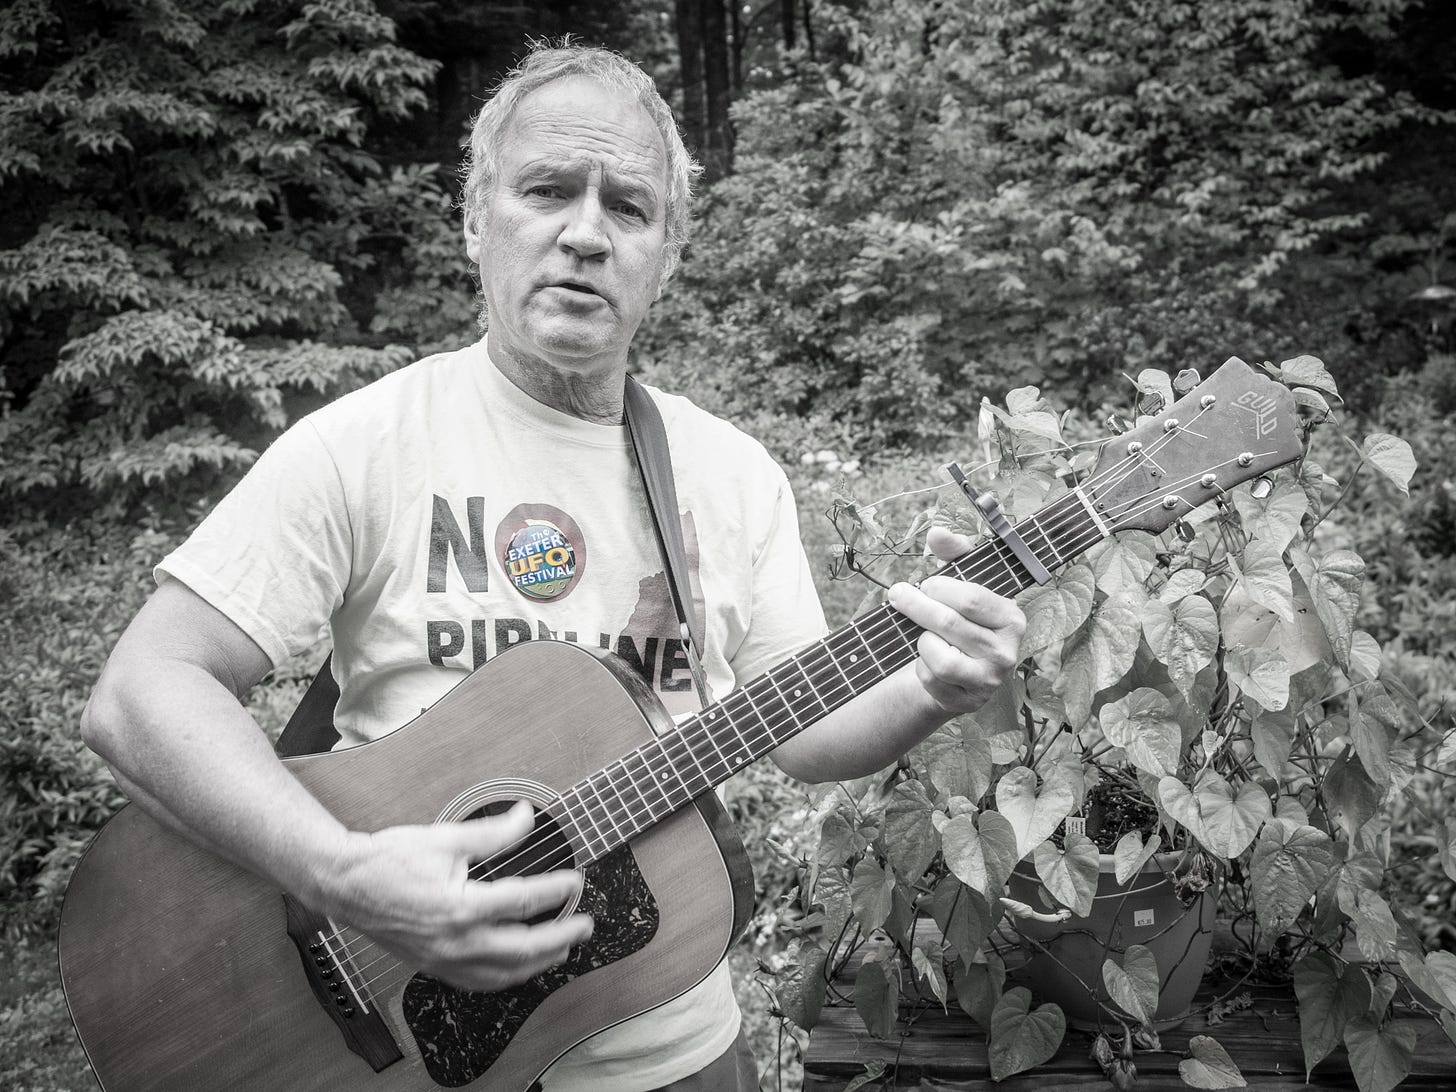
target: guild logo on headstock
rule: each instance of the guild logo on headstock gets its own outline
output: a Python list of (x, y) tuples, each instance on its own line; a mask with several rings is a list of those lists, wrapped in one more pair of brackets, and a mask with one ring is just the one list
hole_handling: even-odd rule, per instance
[(1232, 405), (1252, 413), (1256, 418), (1254, 433), (1256, 438), (1262, 438), (1275, 431), (1278, 425), (1277, 403), (1274, 398), (1251, 391), (1245, 391), (1234, 400)]

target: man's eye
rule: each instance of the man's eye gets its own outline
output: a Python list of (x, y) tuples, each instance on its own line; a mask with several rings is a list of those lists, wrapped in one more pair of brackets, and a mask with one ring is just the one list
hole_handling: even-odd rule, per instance
[(639, 206), (626, 202), (617, 204), (617, 210), (623, 215), (633, 218), (645, 221), (647, 218), (646, 212)]
[(550, 185), (538, 185), (530, 188), (526, 191), (528, 195), (541, 197), (552, 198), (560, 196), (560, 191), (558, 187)]

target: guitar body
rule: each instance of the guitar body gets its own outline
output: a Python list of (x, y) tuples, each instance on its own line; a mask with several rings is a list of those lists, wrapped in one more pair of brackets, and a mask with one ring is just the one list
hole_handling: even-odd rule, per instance
[[(588, 867), (581, 908), (595, 916), (595, 935), (566, 964), (499, 995), (461, 991), (404, 967), (375, 995), (382, 1033), (398, 1050), (378, 1069), (346, 1045), (338, 1020), (310, 985), (280, 891), (161, 827), (137, 807), (126, 807), (102, 829), (79, 864), (63, 905), (60, 932), (61, 975), (73, 1019), (99, 1082), (107, 1092), (204, 1088), (322, 1090), (473, 1088), (524, 1092), (557, 1057), (591, 1035), (685, 993), (715, 967), (747, 920), (753, 885), (746, 857), (716, 797), (708, 793)], [(345, 751), (285, 760), (289, 769), (350, 829), (367, 830), (465, 817), (487, 802), (561, 792), (672, 725), (664, 709), (631, 669), (610, 655), (564, 643), (532, 641), (488, 662), (415, 720), (381, 740)]]

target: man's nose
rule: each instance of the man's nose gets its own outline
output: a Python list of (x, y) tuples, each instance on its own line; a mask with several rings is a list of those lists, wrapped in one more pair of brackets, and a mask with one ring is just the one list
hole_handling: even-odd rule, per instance
[(559, 244), (582, 258), (603, 257), (611, 252), (611, 244), (605, 223), (605, 210), (595, 194), (583, 194), (571, 207), (570, 216), (559, 237)]

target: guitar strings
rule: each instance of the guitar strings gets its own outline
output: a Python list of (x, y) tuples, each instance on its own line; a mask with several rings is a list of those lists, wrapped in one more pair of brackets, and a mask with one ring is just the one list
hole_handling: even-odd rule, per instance
[[(467, 870), (473, 879), (477, 870), (482, 870), (480, 878), (488, 878), (499, 873), (501, 869), (511, 866), (514, 870), (519, 864), (519, 858), (526, 854), (545, 848), (536, 836), (546, 830), (549, 834), (549, 826), (553, 820), (548, 810), (544, 815), (548, 823), (538, 826), (533, 826), (533, 830), (518, 844), (516, 851), (509, 856), (499, 860), (494, 857), (478, 863)], [(861, 637), (879, 639), (892, 630), (900, 630), (901, 625), (908, 620), (896, 612), (891, 612), (876, 621), (873, 627), (862, 632)], [(1112, 482), (1113, 478), (1124, 479), (1139, 461), (1135, 458), (1125, 458), (1102, 475), (1096, 475), (1083, 485), (1105, 485)], [(686, 751), (702, 772), (702, 765), (697, 758), (697, 746), (689, 737), (690, 731), (695, 727), (701, 729), (702, 726), (690, 722), (681, 726), (678, 732), (674, 734), (679, 738), (668, 741), (681, 744), (681, 750)], [(389, 953), (384, 953), (362, 966), (357, 965), (357, 959), (374, 946), (372, 942), (357, 949), (350, 949), (347, 937), (342, 937), (343, 929), (334, 935), (340, 938), (348, 955), (356, 961), (356, 966), (360, 973), (374, 966)], [(1141, 498), (1126, 502), (1126, 509), (1119, 514), (1108, 513), (1115, 521), (1119, 522), (1146, 511), (1152, 511), (1163, 503), (1161, 498), (1147, 505), (1137, 512), (1131, 511)], [(570, 862), (573, 856), (568, 845), (566, 856), (555, 860), (540, 858), (525, 863), (525, 869), (540, 868), (549, 868)], [(1070, 520), (1059, 513), (1055, 513), (1049, 526), (1037, 525), (1050, 545), (1051, 541), (1047, 530), (1055, 531), (1064, 530)], [(1091, 545), (1105, 537), (1099, 532), (1093, 534), (1084, 542), (1070, 541), (1068, 547), (1073, 556), (1078, 556)], [(994, 563), (987, 559), (987, 569), (970, 574), (967, 579), (972, 579), (979, 583), (989, 584), (989, 580), (983, 578), (994, 576), (999, 580), (1002, 574), (991, 571)], [(856, 681), (864, 681), (865, 678), (887, 674), (875, 660), (868, 670), (854, 669), (860, 679), (851, 681), (846, 677), (853, 687)], [(753, 741), (755, 745), (761, 744), (764, 739), (771, 741), (775, 739), (774, 728), (761, 716), (764, 726), (762, 731), (755, 730), (758, 738)], [(784, 710), (788, 712), (796, 724), (804, 710), (812, 707), (805, 703), (804, 709), (796, 709), (791, 701), (783, 697)], [(693, 798), (684, 785), (681, 785), (686, 799), (676, 803), (672, 802), (670, 792), (665, 795), (665, 800), (670, 804), (669, 812), (676, 810)], [(733, 772), (732, 764), (727, 761), (714, 743), (712, 748), (717, 752), (719, 760), (724, 763), (726, 771), (719, 780), (724, 779)], [(377, 984), (389, 973), (387, 968), (384, 972), (365, 981), (362, 985), (366, 988)], [(1169, 483), (1165, 488), (1176, 489), (1195, 480), (1199, 475), (1195, 474), (1190, 476), (1181, 483)], [(570, 804), (566, 804), (566, 817), (578, 826), (578, 830), (582, 830), (579, 819), (572, 813)], [(1064, 498), (1069, 498), (1072, 494), (1068, 493), (1049, 504), (1039, 515), (1045, 515), (1052, 506), (1061, 503)], [(1174, 436), (1174, 431), (1170, 431), (1163, 440), (1154, 444), (1155, 450), (1161, 447)], [(1067, 504), (1067, 515), (1080, 515), (1077, 505)], [(617, 827), (616, 818), (608, 807), (607, 820), (612, 827)], [(955, 569), (964, 558), (947, 564), (941, 571)], [(649, 806), (647, 813), (652, 822), (657, 822), (658, 818)], [(672, 757), (665, 750), (661, 753), (670, 761), (681, 760)], [(627, 818), (630, 824), (632, 813), (631, 805), (627, 805)], [(618, 791), (618, 798), (621, 803), (627, 804), (626, 798)], [(595, 774), (588, 782), (611, 768), (610, 764), (606, 769)], [(626, 839), (621, 837), (621, 830), (617, 828), (617, 834), (620, 841), (625, 843)], [(619, 759), (614, 765), (621, 765), (626, 769), (624, 761)], [(815, 696), (821, 708), (827, 708), (822, 701)], [(749, 695), (749, 703), (757, 713), (757, 709)], [(638, 794), (645, 805), (646, 801), (638, 787)], [(901, 637), (908, 641), (909, 636), (901, 631)], [(536, 817), (538, 821), (544, 817), (539, 811)], [(746, 743), (750, 742), (740, 734), (740, 738)], [(587, 818), (596, 826), (595, 819)], [(1053, 544), (1053, 554), (1058, 553)], [(711, 758), (704, 759), (711, 764)], [(910, 651), (915, 647), (910, 644)], [(712, 742), (710, 735), (707, 741)], [(1021, 578), (1015, 578), (1019, 583)], [(602, 831), (598, 828), (599, 836)]]
[[(527, 853), (532, 853), (541, 848), (540, 840), (535, 836), (542, 832), (533, 825), (533, 831), (520, 842), (515, 853), (499, 861), (493, 857), (470, 868), (468, 874), (474, 878), (475, 871), (482, 870), (481, 878), (491, 877), (505, 867), (518, 865), (520, 857)], [(889, 612), (876, 622), (875, 626), (861, 633), (862, 638), (873, 637), (877, 640), (891, 630), (900, 631), (900, 636), (907, 641), (910, 651), (914, 651), (914, 646), (909, 643), (909, 636), (900, 629), (907, 620), (896, 612)], [(1094, 475), (1085, 485), (1106, 485), (1125, 478), (1137, 464), (1138, 458), (1128, 457), (1116, 464), (1102, 475)], [(677, 734), (678, 738), (669, 742), (680, 743), (682, 748), (693, 760), (702, 772), (702, 765), (697, 758), (697, 745), (689, 738), (689, 734), (694, 727), (701, 728), (701, 726), (691, 723), (681, 726)], [(524, 867), (528, 870), (532, 868), (548, 868), (567, 863), (573, 858), (568, 845), (567, 854), (564, 858), (549, 861), (539, 858), (525, 863)], [(684, 805), (694, 797), (682, 782), (679, 775), (679, 782), (685, 798), (677, 803), (672, 801), (670, 791), (665, 798), (669, 805), (669, 813)], [(1076, 543), (1069, 548), (1074, 556), (1080, 555), (1087, 547), (1105, 537), (1097, 532), (1086, 543)], [(999, 580), (1001, 574), (983, 570), (970, 574), (970, 578), (980, 583), (990, 583), (986, 578), (993, 575)], [(348, 955), (356, 959), (367, 952), (372, 943), (355, 950), (348, 949), (348, 938), (340, 937)], [(1064, 530), (1069, 520), (1058, 512), (1054, 517), (1049, 530), (1057, 531)], [(764, 729), (756, 743), (761, 743), (764, 737), (771, 741), (775, 738), (774, 729), (760, 716), (764, 724)], [(578, 818), (572, 812), (570, 803), (565, 803), (566, 816), (585, 835), (585, 831)], [(804, 711), (795, 709), (792, 702), (785, 698), (784, 703), (785, 709), (796, 722)], [(728, 762), (714, 743), (714, 750), (718, 752), (719, 760), (725, 763), (725, 772), (719, 780), (724, 779), (732, 774), (732, 764)], [(875, 662), (867, 672), (859, 672), (862, 681), (866, 675), (887, 674)], [(1174, 434), (1172, 430), (1153, 444), (1155, 451), (1171, 441)], [(1068, 515), (1081, 515), (1077, 505), (1067, 503)], [(1042, 531), (1045, 539), (1051, 544), (1047, 525), (1037, 523), (1038, 529)], [(957, 568), (964, 558), (949, 563), (942, 571)], [(616, 827), (616, 820), (609, 808), (607, 818), (611, 826)], [(362, 966), (361, 970), (372, 967), (380, 960), (381, 956)], [(658, 818), (649, 806), (647, 813), (652, 822), (656, 822)], [(667, 758), (670, 766), (676, 759), (664, 750), (663, 757)], [(381, 975), (367, 981), (366, 986), (378, 982)], [(631, 805), (627, 805), (627, 815), (629, 823), (632, 815)], [(633, 786), (638, 788), (638, 797), (647, 803), (635, 781)], [(621, 765), (626, 770), (625, 761), (620, 759), (612, 765)], [(619, 801), (626, 805), (626, 798), (618, 791)], [(590, 812), (583, 808), (594, 827), (596, 826), (595, 820), (590, 818)], [(617, 834), (620, 841), (625, 843), (626, 839), (621, 837), (621, 831), (618, 827)], [(1020, 578), (1008, 570), (1016, 582), (1020, 584)], [(820, 706), (827, 709), (822, 700), (815, 694)], [(603, 771), (599, 771), (593, 778), (611, 769), (610, 765)], [(993, 562), (988, 558), (986, 562), (987, 566), (993, 566)], [(1059, 504), (1064, 498), (1059, 498), (1051, 504)], [(846, 676), (846, 681), (851, 683), (852, 690), (855, 684)], [(1137, 502), (1135, 500), (1127, 503), (1129, 508)], [(549, 811), (547, 814), (548, 826), (551, 821)], [(813, 680), (807, 678), (813, 691)], [(1187, 481), (1192, 481), (1196, 475), (1188, 477)], [(1130, 512), (1123, 512), (1122, 517), (1128, 516)], [(1147, 510), (1151, 510), (1156, 505), (1149, 505)], [(1037, 515), (1046, 515), (1046, 509)], [(1053, 544), (1053, 554), (1058, 553)], [(751, 694), (748, 699), (752, 707)], [(542, 818), (538, 812), (537, 820)], [(336, 935), (343, 934), (341, 929)], [(1071, 493), (1063, 496), (1069, 498)], [(711, 735), (707, 739), (712, 742)], [(1047, 505), (1048, 510), (1053, 505)], [(652, 770), (649, 762), (648, 769)], [(597, 834), (601, 834), (600, 827)], [(757, 712), (756, 705), (753, 710)], [(603, 838), (604, 845), (607, 840)], [(592, 779), (588, 779), (589, 785)]]
[[(506, 867), (517, 864), (519, 858), (524, 854), (536, 851), (542, 847), (534, 836), (540, 832), (537, 828), (533, 826), (533, 831), (520, 843), (515, 853), (508, 857), (498, 861), (493, 857), (470, 868), (467, 874), (473, 876), (477, 869), (483, 870), (480, 878), (490, 877)], [(896, 612), (891, 612), (877, 621), (876, 628), (871, 628), (860, 635), (863, 637), (873, 636), (877, 639), (892, 629), (899, 630), (903, 623), (908, 620)], [(680, 727), (677, 740), (670, 742), (681, 742), (683, 751), (685, 750), (702, 772), (702, 764), (698, 762), (696, 750), (698, 746), (689, 739), (689, 733), (696, 726), (690, 722)], [(1107, 484), (1115, 475), (1120, 478), (1125, 478), (1136, 463), (1136, 459), (1125, 459), (1121, 464), (1117, 464), (1107, 472), (1105, 481), (1100, 481), (1095, 475), (1087, 484)], [(524, 867), (529, 870), (534, 867), (543, 868), (548, 868), (569, 862), (573, 858), (569, 846), (565, 857), (547, 862), (540, 858), (526, 863)], [(1089, 546), (1102, 539), (1103, 535), (1095, 532), (1086, 542), (1076, 543), (1070, 547), (1073, 556), (1078, 556)], [(673, 803), (669, 792), (666, 799), (669, 804), (669, 813), (686, 804), (693, 796), (682, 783), (679, 775), (679, 781), (684, 793), (685, 799), (679, 802)], [(760, 743), (764, 737), (771, 741), (775, 739), (774, 728), (761, 715), (759, 719), (764, 722), (764, 729), (756, 743)], [(785, 709), (797, 724), (802, 710), (796, 710), (791, 702), (785, 697), (784, 702)], [(723, 756), (714, 743), (714, 750), (718, 752), (719, 760), (724, 762), (725, 772), (719, 780), (725, 779), (733, 773), (732, 765)], [(887, 675), (876, 661), (867, 672), (859, 672), (862, 681), (864, 676)], [(569, 802), (565, 808), (567, 817), (578, 826), (578, 830), (585, 834), (578, 818), (572, 812)], [(354, 951), (348, 951), (349, 956), (356, 958), (367, 952), (369, 947), (373, 947), (372, 943)], [(1058, 521), (1051, 524), (1051, 530), (1064, 530), (1068, 520), (1053, 518)], [(386, 969), (383, 973), (368, 980), (364, 983), (365, 987), (378, 983), (390, 969)], [(971, 574), (970, 578), (982, 583), (989, 583), (978, 578), (992, 574), (983, 571)], [(1132, 514), (1130, 509), (1137, 501), (1128, 502), (1129, 511), (1125, 511), (1119, 516), (1114, 516), (1114, 519), (1128, 518)], [(378, 956), (360, 969), (361, 971), (372, 967), (385, 957)], [(1177, 486), (1170, 482), (1168, 488), (1176, 488), (1193, 480), (1199, 475), (1192, 475)], [(1047, 528), (1041, 524), (1038, 524), (1038, 529), (1042, 530), (1047, 542), (1051, 545), (1051, 540), (1047, 533)], [(946, 565), (944, 569), (955, 569), (963, 559), (958, 559)], [(607, 818), (611, 826), (616, 827), (616, 820), (609, 808)], [(1143, 512), (1152, 510), (1162, 503), (1161, 499), (1155, 503), (1147, 505)], [(656, 822), (658, 818), (649, 806), (647, 813), (652, 822)], [(1078, 513), (1077, 506), (1068, 504), (1068, 508), (1071, 513)], [(616, 828), (619, 841), (625, 843), (626, 839), (621, 836), (620, 828)], [(629, 823), (632, 815), (631, 806), (627, 805), (627, 816)], [(618, 791), (618, 798), (623, 804), (627, 803), (625, 797)], [(645, 805), (646, 801), (642, 794), (640, 788), (638, 788), (638, 794)], [(1020, 584), (1020, 578), (1015, 576), (1014, 572), (1010, 572), (1016, 582)], [(619, 759), (616, 764), (622, 765), (624, 770), (626, 769), (624, 761)], [(593, 779), (601, 773), (611, 769), (610, 764), (605, 770), (593, 775)], [(594, 827), (596, 826), (595, 820), (590, 818), (590, 814), (588, 811), (588, 818)], [(750, 694), (749, 703), (757, 713), (757, 708), (753, 704)], [(673, 760), (664, 750), (663, 755), (669, 758), (669, 765)], [(1122, 466), (1128, 467), (1121, 474), (1117, 473)], [(908, 635), (901, 632), (900, 636), (908, 641)], [(1163, 447), (1163, 443), (1156, 443), (1154, 448)], [(347, 951), (347, 938), (342, 938)], [(821, 699), (818, 704), (827, 709)], [(813, 680), (808, 680), (813, 690)], [(1057, 504), (1062, 498), (1058, 498), (1053, 504)], [(999, 580), (1001, 574), (997, 573), (995, 577)], [(1053, 554), (1057, 552), (1053, 545)], [(911, 651), (913, 651), (913, 645), (909, 645)], [(1171, 432), (1166, 435), (1171, 439)], [(549, 823), (550, 817), (548, 811), (547, 816)], [(992, 564), (988, 558), (987, 565)], [(598, 835), (602, 832), (598, 827)], [(851, 682), (852, 690), (855, 683)], [(850, 681), (847, 675), (845, 681)], [(709, 742), (713, 742), (710, 735)], [(538, 821), (541, 817), (538, 812)], [(603, 838), (604, 845), (607, 840)], [(635, 781), (633, 787), (637, 787)], [(781, 691), (779, 696), (783, 697)], [(592, 778), (587, 781), (591, 783)], [(740, 734), (740, 739), (744, 738)], [(711, 763), (711, 759), (706, 760)]]
[[(508, 865), (514, 864), (519, 857), (542, 847), (528, 835), (511, 856), (498, 861), (494, 858), (479, 863), (471, 868), (471, 874), (478, 868), (484, 869), (483, 877), (491, 876)], [(396, 962), (363, 982), (361, 988), (382, 991), (390, 989), (405, 979), (412, 976), (413, 972), (405, 968), (403, 974), (396, 975), (392, 981), (385, 982), (391, 974), (403, 968), (402, 963)], [(536, 866), (548, 868), (571, 863), (572, 855), (568, 847), (566, 856), (548, 861), (539, 859), (526, 863), (526, 869)], [(1127, 518), (1153, 510), (1163, 503), (1161, 499), (1155, 502), (1147, 504), (1144, 508), (1135, 512), (1130, 510), (1123, 512), (1119, 518)], [(384, 952), (360, 968), (360, 973), (375, 966), (388, 957), (389, 953)], [(1077, 546), (1078, 553), (1103, 538), (1101, 534), (1096, 534)], [(684, 788), (685, 799), (670, 806), (670, 812), (683, 806), (693, 798)], [(773, 728), (765, 722), (764, 730), (760, 734), (761, 738), (774, 739)], [(867, 676), (884, 675), (874, 667), (866, 671), (860, 672), (861, 680)], [(366, 952), (373, 946), (372, 942), (350, 955), (357, 955)], [(797, 717), (792, 705), (786, 702), (785, 707), (791, 715)], [(694, 744), (684, 742), (685, 748), (691, 752)], [(568, 807), (568, 814), (574, 823), (578, 821), (570, 812)], [(724, 777), (731, 775), (731, 769)], [(538, 832), (533, 829), (533, 835)], [(1195, 480), (1190, 476), (1189, 481)]]

